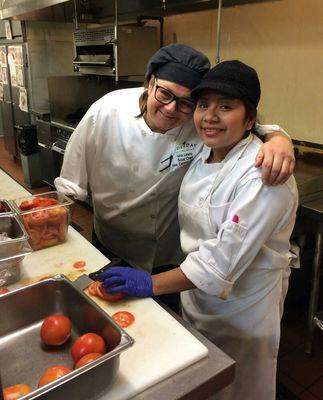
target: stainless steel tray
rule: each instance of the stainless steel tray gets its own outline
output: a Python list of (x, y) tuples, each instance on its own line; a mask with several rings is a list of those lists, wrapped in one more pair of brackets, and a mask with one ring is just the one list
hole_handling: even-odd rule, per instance
[(21, 271), (21, 264), (25, 256), (31, 253), (32, 249), (28, 243), (25, 243), (23, 247), (20, 251), (13, 255), (4, 258), (0, 258), (0, 287), (12, 284), (16, 282), (20, 279)]
[[(92, 400), (99, 399), (109, 388), (113, 382), (118, 370), (120, 354), (134, 343), (133, 339), (113, 321), (111, 317), (100, 308), (91, 299), (78, 289), (63, 274), (53, 277), (5, 294), (0, 297), (0, 313), (1, 317), (0, 332), (0, 358), (2, 387), (6, 387), (19, 383), (25, 383), (34, 390), (20, 399), (43, 399), (50, 400), (65, 399)], [(88, 332), (98, 333), (105, 339), (108, 351), (105, 355), (49, 384), (37, 389), (37, 384), (40, 377), (47, 368), (54, 365), (65, 365), (73, 369), (73, 361), (69, 351), (76, 337)], [(56, 313), (63, 313), (71, 319), (72, 325), (72, 332), (71, 337), (65, 345), (53, 349), (41, 343), (39, 332), (43, 319), (47, 316)]]
[(18, 216), (5, 214), (5, 215), (0, 214), (0, 233), (6, 232), (11, 239), (6, 241), (0, 241), (0, 259), (8, 257), (16, 254), (20, 252), (27, 243), (29, 238)]

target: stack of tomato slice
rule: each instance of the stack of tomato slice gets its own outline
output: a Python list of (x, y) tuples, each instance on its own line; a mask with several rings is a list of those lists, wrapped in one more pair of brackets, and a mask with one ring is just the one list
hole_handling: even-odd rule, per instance
[[(68, 224), (68, 209), (60, 204), (58, 200), (54, 198), (41, 197), (37, 197), (31, 200), (22, 201), (19, 206), (20, 210), (23, 211), (22, 216), (25, 227), (30, 237), (29, 243), (34, 250), (38, 250), (47, 247), (52, 246), (65, 241)], [(56, 205), (58, 207), (52, 207)]]
[(94, 281), (88, 288), (89, 293), (93, 296), (95, 296), (105, 300), (109, 302), (117, 302), (124, 298), (127, 295), (124, 293), (110, 294), (106, 292), (104, 288), (102, 287), (102, 283), (99, 281)]

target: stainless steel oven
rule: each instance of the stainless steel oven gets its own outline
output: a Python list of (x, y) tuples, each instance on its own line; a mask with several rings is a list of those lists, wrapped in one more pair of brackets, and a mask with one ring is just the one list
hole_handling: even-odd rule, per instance
[(147, 63), (152, 54), (159, 48), (159, 42), (156, 28), (147, 26), (120, 25), (116, 27), (110, 26), (75, 31), (74, 36), (75, 52), (76, 56), (73, 62), (74, 70), (83, 74), (107, 75), (120, 77), (125, 76), (144, 76)]
[(39, 155), (41, 170), (41, 177), (43, 181), (50, 186), (54, 186), (54, 180), (58, 174), (59, 166), (59, 161), (55, 153), (51, 149), (53, 142), (50, 123), (51, 122), (38, 119), (36, 121), (38, 143)]

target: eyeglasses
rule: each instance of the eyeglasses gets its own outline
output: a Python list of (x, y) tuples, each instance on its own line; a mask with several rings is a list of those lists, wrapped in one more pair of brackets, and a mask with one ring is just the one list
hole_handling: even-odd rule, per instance
[(180, 97), (175, 96), (171, 91), (157, 84), (157, 79), (156, 79), (154, 96), (157, 101), (165, 105), (169, 104), (174, 101), (176, 102), (177, 109), (181, 112), (185, 114), (191, 114), (195, 111), (196, 103), (192, 100), (186, 98)]

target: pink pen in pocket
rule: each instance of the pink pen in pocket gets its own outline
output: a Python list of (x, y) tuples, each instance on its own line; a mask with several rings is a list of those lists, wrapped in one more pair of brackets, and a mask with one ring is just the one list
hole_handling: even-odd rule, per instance
[(239, 218), (237, 214), (234, 214), (232, 220), (234, 223), (238, 223), (239, 222)]

